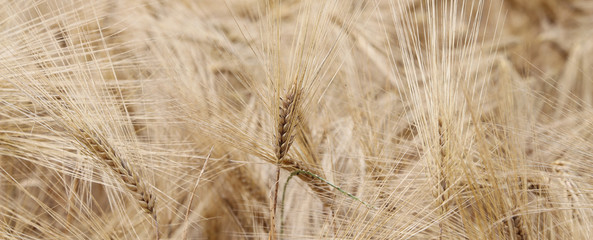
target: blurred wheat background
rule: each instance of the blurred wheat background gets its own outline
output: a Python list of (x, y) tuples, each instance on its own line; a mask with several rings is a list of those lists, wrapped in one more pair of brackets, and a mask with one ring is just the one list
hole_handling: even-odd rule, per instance
[(127, 0), (2, 0), (0, 4), (0, 239), (549, 239), (593, 239), (593, 27), (593, 0)]

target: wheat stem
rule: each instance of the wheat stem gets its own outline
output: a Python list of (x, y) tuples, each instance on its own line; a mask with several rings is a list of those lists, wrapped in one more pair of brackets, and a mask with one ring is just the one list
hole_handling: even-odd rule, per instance
[(271, 223), (270, 225), (269, 240), (275, 240), (276, 238), (275, 219), (277, 204), (277, 200), (279, 184), (280, 171), (280, 167), (276, 167), (276, 176), (274, 186), (274, 192), (272, 196), (271, 210), (270, 208), (271, 214), (270, 219)]

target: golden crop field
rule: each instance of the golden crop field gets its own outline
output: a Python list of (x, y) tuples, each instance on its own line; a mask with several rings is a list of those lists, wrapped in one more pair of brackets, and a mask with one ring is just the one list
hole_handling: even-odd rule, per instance
[(593, 239), (593, 0), (105, 0), (1, 0), (0, 11), (0, 239), (363, 239)]

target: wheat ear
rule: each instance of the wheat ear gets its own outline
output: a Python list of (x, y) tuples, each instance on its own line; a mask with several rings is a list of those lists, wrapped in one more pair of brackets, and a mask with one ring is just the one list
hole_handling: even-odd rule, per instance
[[(439, 154), (436, 165), (438, 169), (437, 170), (437, 178), (436, 191), (433, 195), (437, 198), (437, 206), (440, 210), (440, 213), (443, 217), (447, 214), (448, 210), (447, 202), (449, 197), (448, 194), (448, 186), (446, 172), (446, 164), (449, 159), (448, 138), (448, 129), (446, 129), (441, 118), (438, 119)], [(442, 219), (439, 223), (439, 239), (443, 239), (443, 232), (446, 227)]]
[(296, 113), (295, 109), (295, 105), (296, 101), (294, 91), (289, 91), (289, 92), (284, 99), (281, 99), (281, 103), (279, 116), (277, 130), (275, 152), (277, 160), (280, 163), (284, 158), (289, 149), (293, 142), (294, 138), (292, 131), (294, 127), (294, 122), (296, 118), (294, 113)]
[(565, 160), (559, 159), (552, 163), (553, 165), (553, 170), (557, 175), (557, 177), (561, 184), (565, 199), (569, 205), (570, 213), (569, 212), (570, 221), (578, 222), (582, 221), (576, 211), (577, 207), (575, 206), (578, 201), (578, 196), (583, 194), (578, 193), (578, 189), (574, 182), (571, 179), (570, 166), (570, 162)]
[(270, 212), (270, 224), (269, 239), (272, 240), (276, 239), (276, 228), (275, 219), (277, 204), (281, 164), (289, 149), (294, 139), (292, 132), (295, 125), (296, 118), (295, 113), (297, 98), (296, 89), (293, 85), (293, 88), (289, 90), (285, 97), (280, 99), (281, 101), (279, 109), (279, 117), (277, 122), (275, 152), (277, 163), (276, 170), (276, 174)]
[(513, 226), (515, 238), (519, 240), (524, 240), (529, 239), (527, 236), (526, 232), (523, 229), (523, 222), (520, 216), (513, 216), (511, 219)]
[(75, 134), (76, 139), (90, 155), (105, 163), (108, 167), (118, 175), (126, 187), (136, 200), (145, 213), (149, 214), (153, 218), (157, 240), (159, 237), (157, 215), (155, 209), (155, 204), (156, 200), (154, 196), (147, 188), (144, 182), (142, 182), (139, 176), (130, 168), (129, 164), (120, 157), (108, 142), (103, 140), (97, 135), (92, 135), (82, 129)]
[[(297, 171), (308, 172), (317, 176), (322, 176), (321, 172), (319, 172), (294, 159), (285, 157), (294, 140), (293, 130), (301, 117), (297, 108), (298, 99), (300, 95), (295, 86), (293, 86), (281, 101), (277, 132), (276, 141), (277, 141), (276, 150), (276, 155), (279, 168), (277, 173), (276, 186), (276, 192), (279, 184), (279, 169), (282, 168), (291, 173)], [(318, 194), (324, 205), (329, 207), (332, 203), (328, 199), (332, 197), (331, 189), (324, 183), (315, 178), (310, 175), (305, 174), (298, 176), (304, 181)]]

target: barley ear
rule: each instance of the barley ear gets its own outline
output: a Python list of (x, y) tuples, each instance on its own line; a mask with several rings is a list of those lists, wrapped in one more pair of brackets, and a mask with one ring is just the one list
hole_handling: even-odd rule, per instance
[(137, 173), (132, 170), (128, 162), (121, 158), (108, 142), (100, 137), (96, 134), (90, 134), (86, 131), (80, 129), (75, 136), (77, 140), (88, 154), (106, 164), (113, 172), (117, 174), (124, 184), (128, 191), (136, 200), (145, 213), (151, 216), (154, 222), (156, 237), (159, 240), (158, 223), (157, 216), (155, 208), (156, 198), (146, 186)]
[(284, 97), (280, 99), (279, 113), (277, 121), (275, 152), (277, 164), (276, 169), (276, 174), (270, 210), (270, 224), (269, 239), (276, 239), (276, 213), (278, 194), (281, 163), (284, 159), (294, 139), (292, 132), (296, 123), (296, 108), (297, 98), (296, 88), (293, 86)]

